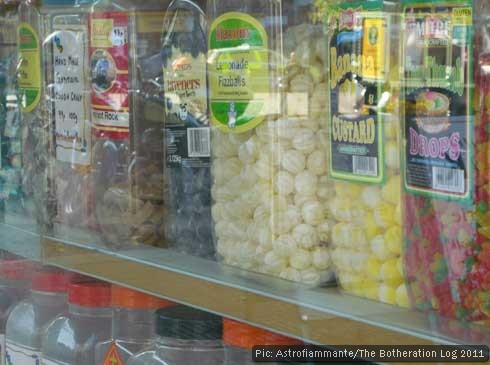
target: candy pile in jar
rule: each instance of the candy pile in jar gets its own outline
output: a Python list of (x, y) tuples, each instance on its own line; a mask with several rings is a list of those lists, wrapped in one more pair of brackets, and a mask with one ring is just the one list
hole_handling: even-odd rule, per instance
[[(213, 170), (214, 184), (212, 191), (215, 203), (212, 210), (216, 233), (218, 252), (226, 263), (313, 286), (331, 280), (331, 263), (328, 249), (331, 227), (327, 212), (327, 199), (331, 194), (327, 180), (327, 132), (324, 118), (327, 106), (325, 75), (327, 54), (322, 30), (310, 25), (305, 24), (289, 28), (285, 33), (285, 54), (290, 56), (283, 82), (284, 93), (288, 104), (287, 111), (278, 119), (271, 118), (264, 121), (251, 131), (239, 134), (224, 134), (216, 132), (213, 139)], [(300, 96), (300, 105), (294, 102)]]
[[(366, 45), (367, 25), (380, 28), (380, 22), (375, 15), (369, 16), (369, 10), (365, 10), (356, 16), (363, 17), (363, 22), (354, 30), (363, 36), (352, 40), (342, 36), (350, 33), (349, 27), (339, 26), (344, 15), (348, 16), (354, 6), (357, 10), (363, 5), (356, 1), (353, 5), (345, 5), (345, 9), (341, 7), (332, 19), (330, 50), (332, 61), (330, 83), (331, 97), (332, 149), (331, 170), (344, 168), (334, 182), (334, 193), (329, 198), (329, 209), (335, 221), (332, 231), (332, 258), (341, 288), (347, 292), (374, 300), (406, 307), (409, 306), (402, 264), (401, 197), (400, 162), (399, 154), (400, 122), (398, 111), (398, 93), (395, 87), (399, 78), (395, 56), (390, 59), (391, 66), (383, 78), (368, 78), (375, 72), (366, 67), (338, 61), (346, 58), (347, 53), (351, 60), (362, 51), (369, 55), (369, 49)], [(380, 139), (384, 149), (378, 147), (375, 163), (383, 166), (373, 171), (355, 171), (357, 153), (344, 152), (363, 149), (375, 140), (367, 142), (354, 133), (353, 142), (347, 138), (349, 133), (342, 132), (340, 137), (335, 137), (335, 120), (348, 125), (358, 123), (368, 123), (376, 118), (378, 125), (376, 132), (383, 126), (376, 138)], [(384, 168), (384, 177), (374, 181), (358, 178), (364, 174), (368, 178), (379, 176), (380, 168)], [(382, 9), (383, 2), (377, 0), (376, 4)], [(342, 141), (334, 147), (334, 139)], [(334, 165), (336, 159), (345, 163)], [(379, 44), (374, 46), (384, 49), (384, 45)], [(380, 35), (379, 39), (386, 39)]]
[[(490, 173), (488, 156), (489, 142), (490, 76), (488, 72), (490, 44), (488, 40), (489, 28), (483, 24), (475, 25), (474, 54), (466, 61), (474, 64), (474, 75), (465, 75), (464, 83), (466, 87), (462, 97), (454, 97), (450, 102), (460, 106), (454, 114), (455, 107), (451, 106), (451, 115), (449, 120), (461, 120), (473, 128), (473, 140), (468, 136), (468, 141), (453, 144), (463, 151), (474, 149), (474, 156), (461, 154), (458, 158), (458, 169), (465, 169), (464, 187), (460, 191), (468, 192), (467, 199), (461, 200), (461, 194), (418, 196), (410, 192), (405, 195), (406, 244), (404, 252), (410, 298), (416, 307), (422, 310), (434, 309), (445, 316), (459, 319), (474, 320), (487, 320), (490, 313), (490, 236), (489, 191)], [(472, 103), (466, 101), (473, 76), (475, 86)], [(484, 14), (484, 10), (476, 11), (479, 2), (475, 2), (474, 12)], [(433, 18), (439, 15), (430, 14)], [(442, 10), (440, 16), (445, 16)]]

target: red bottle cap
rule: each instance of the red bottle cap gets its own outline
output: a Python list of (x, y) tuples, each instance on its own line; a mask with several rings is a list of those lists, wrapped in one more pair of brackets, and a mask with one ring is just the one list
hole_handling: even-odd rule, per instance
[(111, 307), (111, 287), (108, 283), (97, 281), (86, 281), (82, 282), (74, 282), (69, 285), (68, 290), (68, 300), (69, 304), (80, 305), (78, 306), (96, 308), (107, 307)]
[(169, 307), (178, 305), (176, 303), (150, 295), (134, 290), (113, 284), (112, 289), (112, 306), (117, 307), (132, 309), (157, 309)]
[(300, 345), (304, 343), (301, 341), (281, 335), (243, 323), (228, 319), (223, 319), (223, 342), (227, 345), (244, 349), (251, 349), (257, 345), (278, 345), (285, 346)]
[(0, 279), (10, 280), (15, 281), (27, 281), (31, 279), (35, 271), (39, 266), (39, 265), (31, 261), (25, 260), (4, 260), (0, 262)]
[(36, 272), (32, 280), (32, 290), (37, 291), (52, 293), (63, 293), (67, 292), (71, 277), (71, 274), (64, 271), (47, 268)]

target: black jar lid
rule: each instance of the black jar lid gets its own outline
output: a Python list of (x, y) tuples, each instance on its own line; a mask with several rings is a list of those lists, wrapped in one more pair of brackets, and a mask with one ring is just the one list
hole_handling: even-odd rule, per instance
[(213, 314), (205, 312), (184, 306), (175, 306), (177, 307), (163, 308), (156, 312), (156, 331), (157, 335), (165, 338), (169, 338), (181, 340), (222, 340), (222, 318)]

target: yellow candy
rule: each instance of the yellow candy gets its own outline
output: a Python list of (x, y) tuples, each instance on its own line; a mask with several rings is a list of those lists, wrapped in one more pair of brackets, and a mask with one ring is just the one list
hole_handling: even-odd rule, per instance
[(370, 214), (364, 217), (364, 226), (367, 238), (370, 241), (375, 237), (380, 234), (381, 234), (381, 229), (376, 223), (374, 216)]
[(381, 263), (376, 257), (372, 256), (370, 256), (367, 261), (366, 264), (366, 273), (369, 278), (376, 281), (380, 280), (381, 276)]
[(404, 269), (403, 262), (402, 258), (398, 258), (397, 261), (397, 267), (399, 272), (402, 277), (404, 276)]
[(393, 287), (386, 285), (382, 285), (379, 287), (378, 294), (378, 299), (382, 302), (390, 304), (395, 304), (396, 302), (396, 291)]
[(344, 244), (344, 235), (343, 235), (345, 223), (338, 223), (333, 227), (332, 232), (332, 241), (333, 245), (338, 246), (343, 246)]
[(398, 204), (395, 209), (395, 220), (396, 224), (400, 225), (401, 227), (402, 223), (402, 217), (401, 204)]
[(340, 197), (348, 199), (353, 199), (361, 196), (363, 188), (363, 187), (364, 186), (355, 184), (342, 182), (337, 181), (336, 183), (335, 181), (335, 191), (337, 196)]
[(372, 251), (376, 256), (379, 260), (384, 261), (393, 256), (393, 255), (388, 248), (388, 246), (385, 241), (383, 236), (379, 235), (374, 238), (371, 242), (371, 249)]
[(381, 227), (386, 228), (392, 225), (394, 225), (395, 221), (394, 219), (395, 211), (395, 207), (389, 203), (383, 202), (374, 210), (374, 217), (377, 225)]
[(364, 297), (368, 298), (372, 300), (377, 300), (378, 298), (378, 290), (379, 284), (368, 280), (367, 282), (366, 280), (366, 286), (364, 290)]
[(390, 259), (383, 264), (381, 268), (381, 277), (384, 282), (392, 286), (400, 286), (403, 282), (403, 278), (398, 269), (398, 265), (397, 259)]
[(382, 191), (382, 196), (384, 200), (394, 205), (398, 205), (400, 203), (401, 195), (401, 184), (400, 177), (401, 176), (398, 175), (391, 177), (383, 188)]
[(396, 303), (397, 305), (405, 308), (409, 308), (410, 306), (410, 302), (408, 296), (407, 290), (405, 284), (402, 284), (397, 288), (396, 293)]
[(384, 239), (390, 251), (397, 256), (401, 254), (402, 250), (402, 238), (401, 231), (400, 227), (396, 226), (394, 226), (389, 228), (386, 232), (384, 236)]
[(332, 214), (335, 219), (339, 221), (351, 221), (352, 218), (351, 213), (352, 201), (351, 199), (341, 198), (335, 197), (331, 202), (329, 207)]

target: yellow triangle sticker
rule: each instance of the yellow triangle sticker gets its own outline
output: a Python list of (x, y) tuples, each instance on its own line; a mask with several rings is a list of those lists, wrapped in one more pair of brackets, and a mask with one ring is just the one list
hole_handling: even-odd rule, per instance
[(104, 360), (103, 365), (124, 365), (124, 363), (119, 354), (115, 343), (113, 342), (110, 348), (109, 349), (107, 354)]

